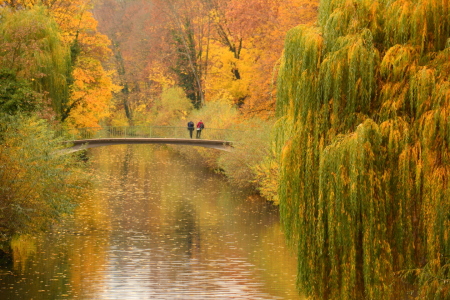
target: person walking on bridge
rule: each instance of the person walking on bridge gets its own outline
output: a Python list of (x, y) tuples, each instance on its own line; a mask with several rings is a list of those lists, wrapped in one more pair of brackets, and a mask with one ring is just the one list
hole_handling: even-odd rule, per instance
[(194, 127), (194, 123), (193, 121), (189, 121), (187, 124), (190, 135), (191, 140), (193, 136)]
[(201, 119), (197, 124), (196, 126), (197, 128), (196, 127), (197, 131), (196, 138), (200, 138), (201, 136), (201, 132), (204, 128), (204, 124)]

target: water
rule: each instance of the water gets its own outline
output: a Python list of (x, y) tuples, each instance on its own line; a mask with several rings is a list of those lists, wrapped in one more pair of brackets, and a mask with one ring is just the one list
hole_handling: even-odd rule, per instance
[(221, 177), (192, 162), (186, 160), (160, 146), (142, 145), (128, 146), (124, 145), (91, 149), (89, 153), (96, 184), (95, 189), (82, 199), (75, 215), (43, 236), (21, 241), (14, 257), (14, 262), (0, 268), (0, 299), (90, 299), (300, 299), (295, 288), (296, 262), (294, 254), (286, 248), (276, 208), (259, 198), (231, 186)]

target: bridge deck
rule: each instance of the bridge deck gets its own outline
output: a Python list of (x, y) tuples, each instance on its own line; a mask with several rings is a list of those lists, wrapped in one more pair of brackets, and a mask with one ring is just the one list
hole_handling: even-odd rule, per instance
[(74, 145), (66, 150), (70, 152), (74, 152), (79, 150), (103, 146), (125, 144), (168, 144), (183, 145), (204, 147), (208, 148), (212, 148), (224, 151), (231, 151), (232, 146), (232, 142), (228, 141), (218, 140), (192, 139), (173, 138), (100, 138), (96, 139), (89, 139), (69, 141), (66, 142)]

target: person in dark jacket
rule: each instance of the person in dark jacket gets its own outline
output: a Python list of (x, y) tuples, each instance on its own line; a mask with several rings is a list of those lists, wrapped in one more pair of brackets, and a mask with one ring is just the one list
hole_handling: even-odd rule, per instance
[(200, 138), (201, 136), (201, 132), (204, 128), (204, 124), (201, 119), (197, 124), (196, 126), (197, 128), (196, 127), (197, 131), (196, 138)]
[(194, 129), (194, 123), (193, 121), (189, 121), (187, 124), (188, 129), (190, 134), (190, 138), (192, 138)]

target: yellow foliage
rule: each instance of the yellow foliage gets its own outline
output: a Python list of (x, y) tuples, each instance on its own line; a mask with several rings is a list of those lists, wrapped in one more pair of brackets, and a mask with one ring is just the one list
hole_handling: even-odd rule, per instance
[[(242, 99), (248, 96), (248, 88), (250, 81), (251, 75), (249, 72), (249, 67), (250, 61), (246, 60), (247, 54), (244, 50), (240, 59), (236, 58), (232, 52), (225, 46), (217, 42), (211, 42), (209, 47), (210, 63), (208, 71), (208, 79), (205, 85), (206, 92), (205, 93), (206, 99), (211, 101), (220, 100), (231, 100), (237, 103), (239, 99)], [(238, 70), (241, 76), (240, 80), (236, 79), (233, 73), (233, 70)]]
[(187, 98), (183, 90), (177, 86), (173, 87), (166, 87), (161, 94), (160, 98), (155, 102), (155, 106), (153, 108), (155, 117), (152, 121), (154, 126), (164, 126), (169, 125), (173, 122), (187, 121), (187, 115), (193, 108), (191, 101)]
[(109, 113), (108, 108), (112, 95), (111, 90), (113, 86), (111, 79), (106, 73), (98, 60), (80, 57), (77, 63), (77, 67), (73, 71), (74, 82), (72, 88), (70, 105), (78, 103), (71, 111), (67, 121), (70, 125), (76, 128), (91, 127), (98, 127), (101, 119), (108, 117)]
[[(3, 5), (9, 6), (20, 11), (24, 7), (28, 8), (44, 6), (59, 26), (59, 37), (67, 49), (71, 48), (71, 63), (65, 63), (66, 67), (71, 64), (73, 83), (70, 89), (70, 95), (65, 94), (54, 108), (62, 120), (69, 120), (69, 126), (81, 127), (88, 126), (98, 126), (98, 121), (106, 116), (107, 107), (111, 98), (111, 91), (116, 89), (110, 78), (110, 74), (104, 71), (101, 63), (110, 57), (111, 53), (109, 39), (97, 31), (97, 22), (89, 10), (92, 3), (88, 0), (77, 0), (69, 1), (65, 0), (47, 1), (19, 0), (17, 1), (3, 1)], [(65, 78), (70, 83), (71, 77), (64, 74), (57, 79)], [(60, 59), (64, 59), (63, 55), (52, 55)], [(49, 95), (54, 98), (53, 94)]]
[(149, 79), (153, 82), (157, 83), (161, 88), (164, 87), (171, 86), (175, 85), (175, 81), (172, 75), (165, 72), (165, 68), (161, 65), (161, 62), (154, 61), (149, 71), (150, 74)]

